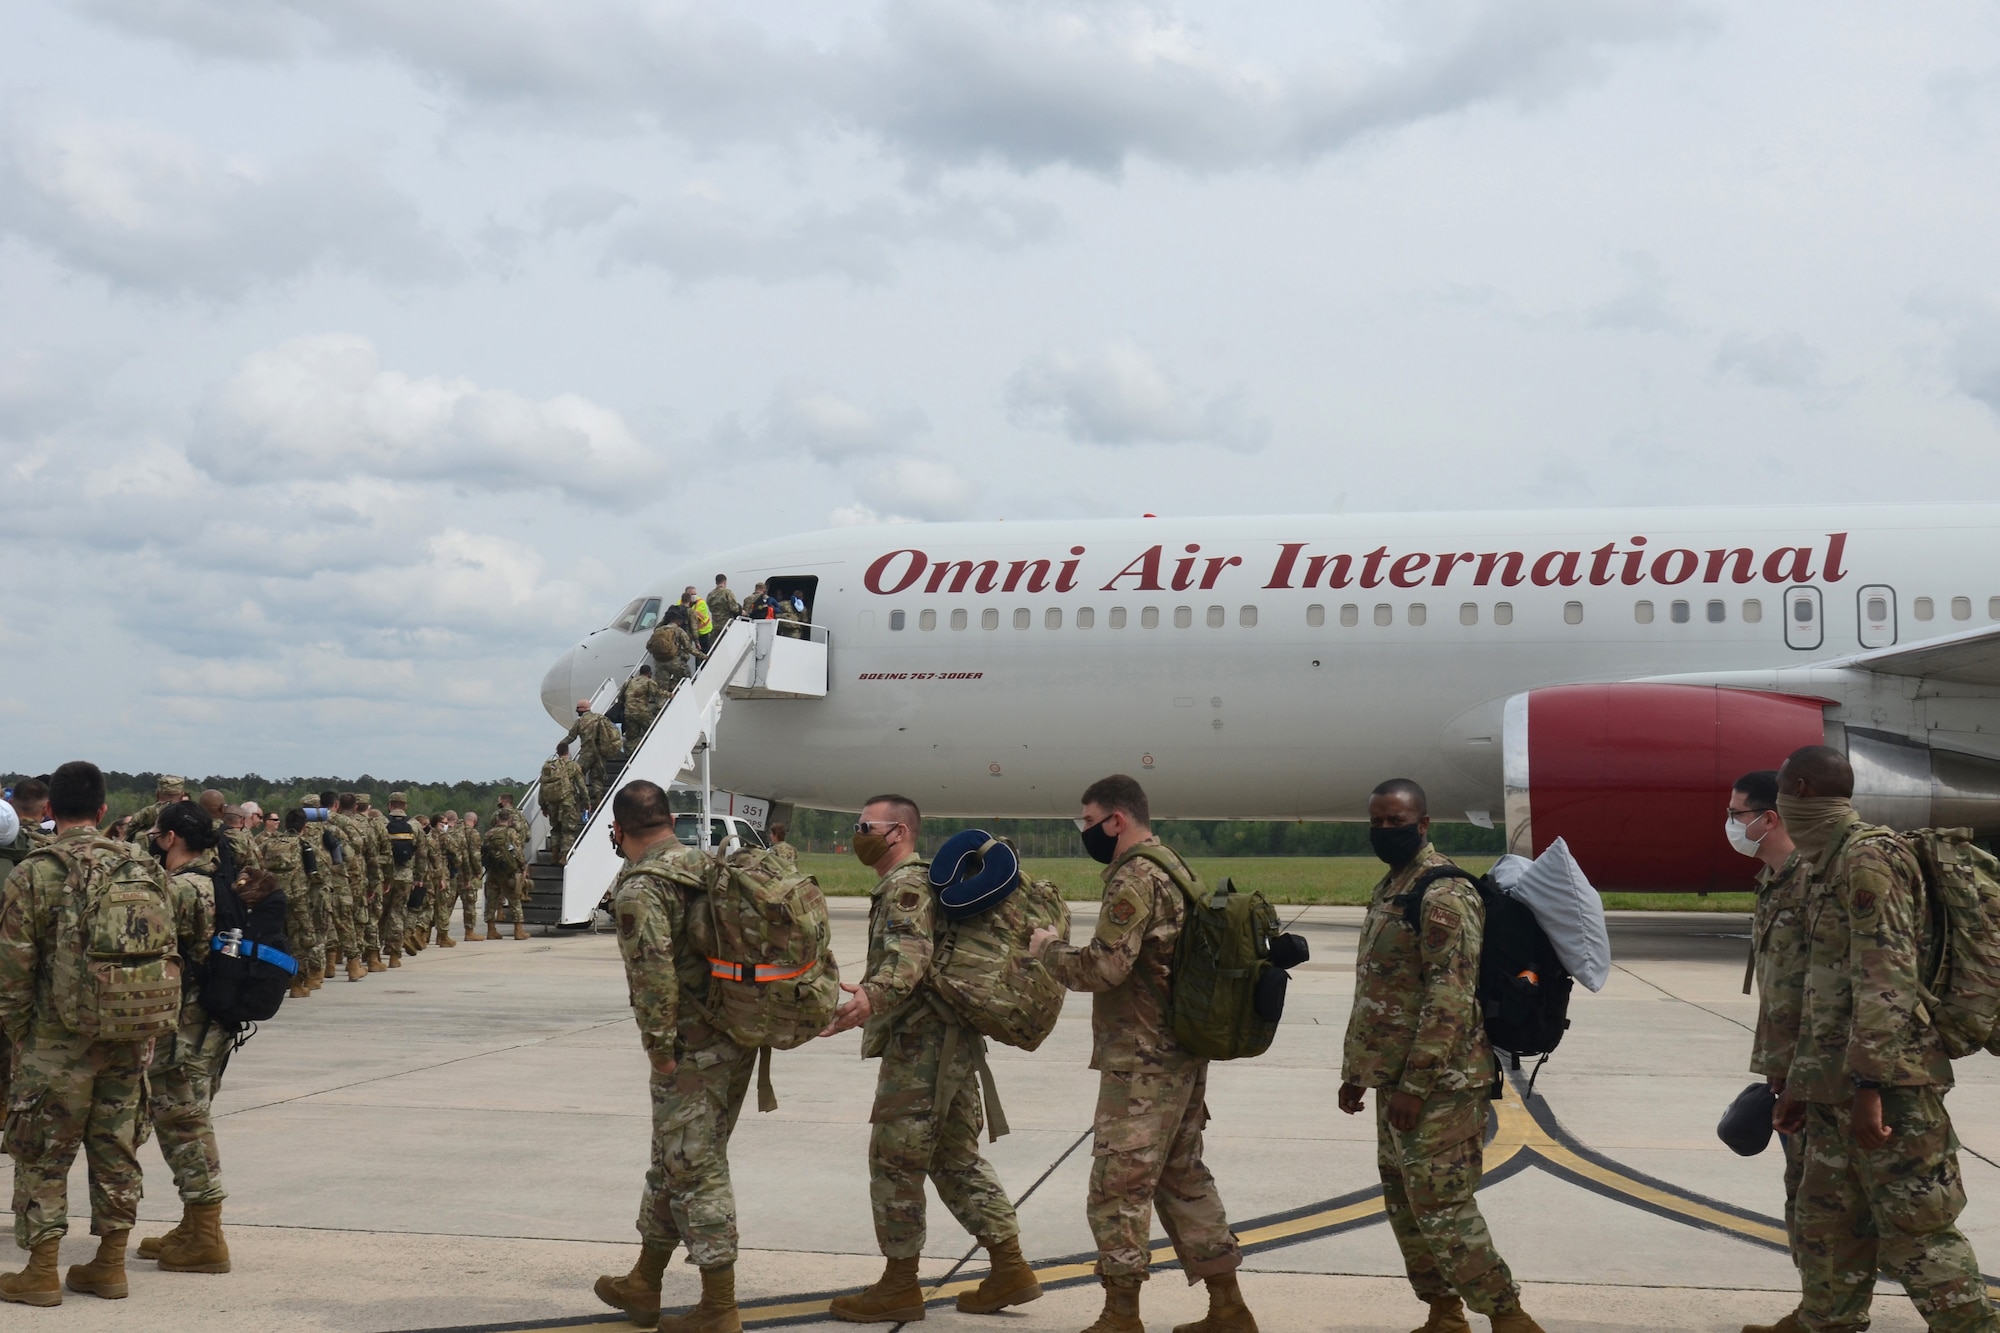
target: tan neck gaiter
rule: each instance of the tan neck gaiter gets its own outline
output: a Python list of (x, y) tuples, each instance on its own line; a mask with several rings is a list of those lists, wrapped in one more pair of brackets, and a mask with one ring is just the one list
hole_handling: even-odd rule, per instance
[(1796, 797), (1779, 794), (1776, 804), (1777, 811), (1799, 854), (1817, 864), (1826, 852), (1835, 834), (1854, 812), (1851, 801), (1843, 798), (1818, 798)]

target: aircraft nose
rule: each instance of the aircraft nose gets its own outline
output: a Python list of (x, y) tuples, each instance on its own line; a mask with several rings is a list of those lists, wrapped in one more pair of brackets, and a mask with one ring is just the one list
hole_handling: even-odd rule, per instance
[(572, 649), (558, 659), (545, 675), (541, 685), (541, 698), (545, 709), (556, 723), (565, 724), (574, 716), (575, 696), (572, 689), (573, 668), (577, 650)]

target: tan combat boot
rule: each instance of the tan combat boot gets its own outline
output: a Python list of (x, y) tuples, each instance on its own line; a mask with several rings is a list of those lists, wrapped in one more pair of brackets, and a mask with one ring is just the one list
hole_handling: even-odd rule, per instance
[(698, 1303), (683, 1314), (662, 1316), (657, 1327), (660, 1333), (741, 1333), (742, 1325), (735, 1295), (734, 1265), (720, 1265), (701, 1269), (702, 1294)]
[(63, 1288), (57, 1265), (60, 1238), (52, 1238), (37, 1245), (31, 1250), (28, 1264), (21, 1272), (0, 1275), (0, 1301), (36, 1306), (57, 1306), (63, 1302)]
[(436, 942), (439, 947), (446, 948), (456, 947), (457, 941), (450, 936), (447, 928), (441, 928), (436, 931)]
[(1462, 1300), (1455, 1294), (1430, 1302), (1430, 1313), (1425, 1323), (1411, 1333), (1471, 1333), (1471, 1326), (1466, 1318)]
[(672, 1253), (672, 1247), (646, 1241), (632, 1271), (623, 1277), (599, 1276), (593, 1291), (607, 1305), (625, 1312), (630, 1320), (639, 1327), (653, 1328), (660, 1317), (662, 1275)]
[(349, 956), (346, 961), (347, 979), (351, 982), (357, 982), (365, 977), (369, 971), (361, 959)]
[(100, 1236), (98, 1252), (91, 1262), (70, 1267), (65, 1278), (68, 1289), (79, 1294), (90, 1294), (106, 1299), (124, 1299), (130, 1294), (125, 1265), (129, 1229), (106, 1233)]
[(1104, 1307), (1097, 1320), (1086, 1328), (1082, 1333), (1145, 1333), (1139, 1310), (1140, 1282), (1135, 1278), (1102, 1278), (1101, 1282), (1105, 1293)]
[[(303, 974), (298, 974), (287, 993), (289, 998), (298, 999), (308, 998), (311, 992), (310, 983)], [(145, 1257), (142, 1253), (141, 1257)]]
[(1174, 1333), (1257, 1333), (1257, 1325), (1243, 1300), (1236, 1273), (1230, 1272), (1205, 1279), (1209, 1300), (1209, 1310), (1203, 1319), (1175, 1327)]
[(398, 969), (403, 965), (400, 953), (392, 952), (385, 955), (386, 961), (386, 967), (389, 969)]
[(385, 972), (388, 968), (382, 961), (379, 951), (369, 950), (366, 954), (366, 970), (371, 973)]
[(1547, 1333), (1526, 1311), (1517, 1310), (1511, 1313), (1491, 1316), (1491, 1326), (1495, 1333)]
[(520, 941), (525, 941), (530, 938), (524, 922), (516, 921), (514, 928), (513, 939)]
[(1806, 1333), (1796, 1310), (1784, 1316), (1776, 1325), (1744, 1325), (1741, 1333)]
[(836, 1318), (851, 1322), (909, 1322), (922, 1320), (925, 1316), (924, 1294), (917, 1280), (919, 1257), (887, 1258), (883, 1276), (873, 1285), (862, 1292), (835, 1298), (828, 1308)]
[(989, 1273), (974, 1291), (960, 1293), (955, 1300), (960, 1312), (985, 1314), (994, 1313), (1006, 1307), (1031, 1302), (1043, 1294), (1033, 1269), (1024, 1261), (1018, 1236), (1000, 1240), (980, 1237), (980, 1243), (989, 1254)]
[(322, 988), (329, 970), (323, 967), (314, 969), (310, 975), (309, 982), (310, 989), (316, 991)]
[(475, 930), (475, 923), (467, 922), (464, 937), (467, 942), (484, 942), (488, 937), (483, 933)]
[(161, 1271), (218, 1274), (231, 1272), (230, 1254), (221, 1229), (221, 1208), (219, 1204), (191, 1205), (186, 1230), (176, 1243), (162, 1247), (159, 1265)]
[(184, 1204), (182, 1216), (175, 1226), (162, 1236), (143, 1238), (140, 1242), (136, 1253), (139, 1259), (148, 1261), (157, 1260), (164, 1245), (177, 1240), (184, 1235), (188, 1227), (191, 1214), (191, 1205)]

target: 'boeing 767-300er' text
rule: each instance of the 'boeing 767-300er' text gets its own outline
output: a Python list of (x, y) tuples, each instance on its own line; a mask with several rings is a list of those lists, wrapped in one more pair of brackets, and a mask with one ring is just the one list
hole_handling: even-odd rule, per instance
[[(1731, 853), (1720, 830), (1729, 783), (1822, 740), (1851, 756), (1863, 814), (1898, 826), (1947, 825), (2000, 834), (2000, 506), (1941, 505), (1440, 513), (958, 523), (824, 530), (721, 553), (669, 573), (550, 668), (541, 696), (559, 723), (637, 668), (662, 607), (724, 573), (739, 592), (759, 581), (808, 607), (807, 639), (740, 623), (718, 639), (709, 668), (681, 691), (625, 771), (666, 781), (703, 758), (716, 786), (782, 803), (852, 810), (875, 791), (903, 791), (939, 815), (1071, 816), (1088, 781), (1118, 770), (1140, 777), (1160, 818), (1363, 819), (1370, 788), (1391, 775), (1421, 781), (1437, 817), (1505, 824), (1511, 847), (1532, 853), (1562, 835), (1601, 889), (1706, 890), (1746, 886), (1755, 863)], [(602, 837), (585, 837), (578, 854), (603, 859)], [(667, 728), (676, 709), (702, 718)]]

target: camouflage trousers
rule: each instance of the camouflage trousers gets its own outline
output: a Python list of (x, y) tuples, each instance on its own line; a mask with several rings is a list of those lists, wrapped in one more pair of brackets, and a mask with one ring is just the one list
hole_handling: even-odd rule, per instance
[[(461, 875), (454, 879), (453, 896), (462, 907), (462, 920), (467, 934), (472, 933), (480, 919), (479, 905), (480, 901), (480, 878), (476, 875)], [(448, 919), (452, 908), (448, 902), (442, 909), (444, 917)]]
[[(10, 1101), (12, 1065), (14, 1046), (4, 1032), (0, 1030), (0, 1126), (4, 1126)], [(4, 1133), (0, 1133), (0, 1155), (7, 1155)]]
[(309, 885), (299, 885), (297, 893), (287, 893), (286, 916), (286, 933), (289, 950), (304, 972), (324, 969), (324, 949), (314, 909), (313, 891)]
[(380, 949), (379, 926), (380, 904), (380, 887), (372, 882), (366, 871), (354, 861), (350, 861), (348, 867), (351, 902), (351, 917), (358, 947), (364, 955), (378, 953)]
[(389, 878), (385, 887), (380, 914), (382, 950), (385, 956), (402, 956), (407, 951), (403, 943), (410, 929), (408, 901), (414, 889), (414, 872), (406, 867), (395, 871)]
[(565, 800), (557, 803), (543, 804), (542, 811), (549, 821), (550, 829), (548, 846), (552, 859), (559, 864), (564, 860), (573, 846), (580, 830), (580, 810), (573, 800)]
[[(976, 1068), (980, 1049), (977, 1035), (961, 1028), (947, 1063), (947, 1025), (933, 1017), (921, 1017), (890, 1035), (880, 1060), (869, 1147), (870, 1196), (878, 1246), (886, 1258), (908, 1258), (920, 1255), (926, 1238), (926, 1177), (948, 1209), (969, 1234), (984, 1239), (1009, 1239), (1019, 1234), (1015, 1211), (993, 1168), (980, 1156), (979, 1139), (985, 1123)], [(936, 1105), (941, 1074), (949, 1091), (948, 1105)]]
[(1208, 1063), (1179, 1056), (1163, 1067), (1138, 1070), (1102, 1070), (1094, 1124), (1093, 1160), (1087, 1195), (1087, 1218), (1099, 1252), (1096, 1273), (1103, 1279), (1143, 1282), (1149, 1274), (1151, 1220), (1155, 1209), (1190, 1282), (1235, 1271), (1241, 1264), (1240, 1250), (1211, 1173), (1202, 1160), (1202, 1131), (1209, 1117), (1204, 1098)]
[(446, 873), (439, 875), (431, 888), (425, 910), (428, 925), (441, 935), (448, 934), (452, 919), (453, 910), (457, 902), (456, 881)]
[(335, 915), (332, 909), (332, 896), (325, 882), (314, 882), (308, 881), (308, 898), (319, 960), (323, 971), (328, 950), (336, 946), (338, 937)]
[(1489, 1097), (1484, 1088), (1434, 1095), (1425, 1101), (1413, 1130), (1397, 1131), (1388, 1120), (1387, 1108), (1393, 1089), (1375, 1089), (1379, 1172), (1384, 1188), (1385, 1210), (1402, 1255), (1410, 1282), (1419, 1300), (1432, 1303), (1456, 1293), (1472, 1310), (1493, 1317), (1519, 1310), (1519, 1288), (1496, 1249), (1474, 1196), (1483, 1174), (1483, 1140)]
[(1848, 1106), (1811, 1103), (1803, 1136), (1804, 1165), (1795, 1207), (1802, 1278), (1801, 1323), (1814, 1333), (1867, 1329), (1876, 1273), (1900, 1282), (1932, 1331), (1948, 1333), (2000, 1330), (2000, 1319), (1989, 1302), (1973, 1248), (1954, 1224), (1966, 1202), (1957, 1154), (1959, 1145), (1938, 1088), (1886, 1088), (1881, 1093), (1884, 1121), (1895, 1134), (1880, 1150), (1864, 1150), (1852, 1141)]
[(211, 1111), (214, 1078), (232, 1038), (222, 1027), (204, 1022), (184, 1022), (175, 1039), (159, 1039), (147, 1077), (150, 1091), (148, 1106), (154, 1133), (183, 1202), (192, 1205), (216, 1204), (226, 1198)]
[(1785, 1194), (1784, 1218), (1789, 1249), (1796, 1269), (1803, 1268), (1797, 1219), (1797, 1199), (1804, 1166), (1804, 1137), (1802, 1133), (1777, 1135), (1786, 1161), (1783, 1178)]
[(727, 1044), (682, 1054), (674, 1074), (651, 1076), (653, 1127), (651, 1154), (636, 1226), (644, 1240), (670, 1250), (678, 1243), (686, 1246), (689, 1263), (704, 1268), (735, 1263), (738, 1254), (738, 1225), (727, 1151), (756, 1062), (756, 1053)]
[(330, 919), (329, 945), (337, 948), (343, 957), (361, 957), (363, 953), (356, 910), (348, 877), (340, 867), (331, 866), (330, 862), (324, 862), (326, 879), (326, 898)]
[(6, 1150), (13, 1159), (13, 1202), (16, 1245), (26, 1250), (68, 1231), (68, 1176), (80, 1148), (88, 1165), (93, 1235), (131, 1229), (142, 1194), (143, 1178), (137, 1155), (144, 1124), (145, 1043), (92, 1042), (56, 1027), (37, 1025), (30, 1032), (20, 1051), (5, 1129)]
[(519, 923), (525, 921), (520, 911), (522, 886), (526, 874), (518, 871), (490, 871), (486, 880), (485, 918), (489, 925), (500, 922)]

